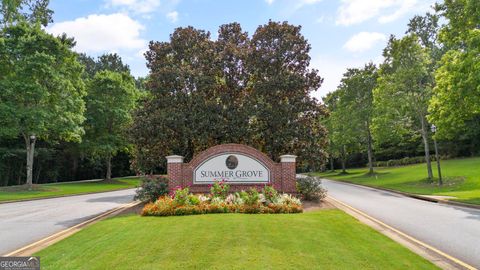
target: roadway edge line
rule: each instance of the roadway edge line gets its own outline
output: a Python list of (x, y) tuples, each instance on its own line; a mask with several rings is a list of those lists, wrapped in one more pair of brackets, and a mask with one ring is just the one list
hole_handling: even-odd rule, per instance
[(114, 216), (128, 209), (138, 205), (142, 203), (141, 201), (134, 201), (109, 210), (94, 217), (83, 222), (48, 236), (34, 242), (23, 247), (19, 248), (4, 255), (2, 255), (6, 257), (13, 256), (21, 256), (19, 255), (28, 256), (24, 254), (27, 253), (30, 255), (35, 252), (39, 251), (44, 248), (37, 249), (38, 247), (42, 247), (42, 245), (49, 244), (44, 247), (46, 247), (59, 241), (73, 234), (86, 227), (109, 217)]
[(454, 206), (468, 208), (476, 210), (480, 210), (480, 205), (465, 203), (458, 201), (443, 199), (438, 199), (430, 197), (423, 195), (405, 192), (391, 189), (387, 188), (373, 186), (355, 183), (350, 181), (344, 180), (335, 180), (327, 178), (321, 178), (323, 179), (331, 181), (342, 184), (355, 186), (370, 189), (388, 192), (419, 200), (435, 203), (441, 204), (449, 206)]
[[(434, 253), (438, 256), (445, 258), (458, 265), (470, 270), (476, 270), (478, 269), (462, 261), (461, 260), (435, 248), (403, 232), (371, 216), (358, 209), (355, 208), (332, 197), (327, 195), (327, 199), (328, 199), (334, 202), (334, 204), (339, 204), (344, 207), (373, 222), (380, 226), (385, 228), (410, 241), (417, 245), (418, 245)], [(395, 241), (397, 240), (388, 237)]]

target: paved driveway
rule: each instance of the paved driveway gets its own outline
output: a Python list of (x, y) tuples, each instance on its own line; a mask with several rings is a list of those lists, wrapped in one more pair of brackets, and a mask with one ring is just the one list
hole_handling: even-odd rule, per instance
[(384, 191), (356, 186), (334, 181), (322, 180), (324, 185), (328, 190), (328, 194), (334, 198), (360, 210), (377, 219), (434, 247), (480, 269), (480, 210), (434, 203), (411, 198)]
[(0, 255), (5, 254), (72, 226), (76, 225), (97, 215), (119, 206), (123, 204), (131, 202), (135, 193), (135, 189), (124, 190), (92, 194), (21, 202), (0, 204)]

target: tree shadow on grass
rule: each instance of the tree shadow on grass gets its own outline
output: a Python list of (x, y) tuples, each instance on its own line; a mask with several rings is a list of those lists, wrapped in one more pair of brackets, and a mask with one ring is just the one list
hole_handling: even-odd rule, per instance
[(0, 192), (39, 192), (56, 191), (60, 189), (54, 187), (34, 184), (31, 189), (26, 185), (19, 185), (3, 187), (0, 187)]
[(409, 181), (408, 185), (421, 188), (434, 188), (439, 189), (457, 187), (461, 185), (465, 182), (465, 177), (461, 176), (454, 176), (452, 177), (447, 177), (443, 178), (443, 183), (444, 184), (440, 185), (439, 184), (438, 178), (431, 179), (425, 178), (418, 181), (410, 182)]
[(350, 179), (363, 179), (367, 177), (368, 178), (374, 178), (383, 177), (385, 175), (391, 174), (391, 172), (382, 172), (366, 173), (362, 173), (358, 172), (360, 173), (352, 173), (352, 175), (358, 174)]

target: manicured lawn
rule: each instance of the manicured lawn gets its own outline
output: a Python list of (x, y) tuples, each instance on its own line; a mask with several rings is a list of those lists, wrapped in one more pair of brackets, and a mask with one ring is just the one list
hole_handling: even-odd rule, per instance
[(144, 217), (133, 215), (122, 216), (105, 220), (91, 226), (37, 253), (41, 258), (42, 269), (437, 269), (434, 265), (341, 211), (335, 209), (297, 214), (270, 214), (259, 215), (239, 214), (214, 214), (194, 216)]
[[(426, 164), (421, 164), (390, 168), (376, 168), (377, 174), (373, 176), (366, 175), (368, 169), (355, 169), (347, 170), (348, 175), (341, 175), (337, 172), (333, 173), (315, 173), (314, 175), (329, 179), (352, 182), (375, 187), (380, 187), (418, 194), (452, 196), (457, 198), (455, 200), (467, 203), (480, 204), (480, 158), (471, 158), (448, 160), (441, 161), (442, 175), (445, 178), (446, 182), (443, 186), (439, 186), (433, 183), (426, 182)], [(432, 163), (435, 177), (436, 175), (436, 163)]]
[(32, 191), (25, 190), (25, 187), (4, 187), (0, 188), (0, 201), (7, 201), (27, 199), (52, 197), (56, 196), (87, 193), (92, 192), (111, 191), (120, 189), (131, 188), (138, 186), (140, 182), (140, 178), (117, 178), (108, 183), (103, 181), (95, 182), (69, 183), (57, 183), (36, 185)]

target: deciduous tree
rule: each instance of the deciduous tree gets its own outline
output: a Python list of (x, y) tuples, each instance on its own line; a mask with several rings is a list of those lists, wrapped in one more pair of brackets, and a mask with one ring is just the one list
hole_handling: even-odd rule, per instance
[(71, 49), (71, 43), (48, 34), (38, 26), (31, 26), (25, 23), (20, 23), (13, 26), (4, 28), (0, 33), (0, 126), (1, 124), (0, 135), (12, 137), (22, 136), (27, 150), (27, 177), (26, 182), (30, 187), (32, 183), (32, 173), (35, 144), (37, 139), (48, 140), (60, 139), (67, 140), (80, 140), (83, 130), (81, 126), (83, 121), (84, 103), (83, 98), (85, 94), (84, 85), (82, 79), (82, 67), (78, 62), (75, 54)]
[(103, 70), (98, 72), (88, 84), (88, 93), (86, 97), (86, 116), (85, 129), (86, 133), (82, 144), (91, 154), (106, 159), (106, 180), (111, 180), (111, 161), (118, 151), (125, 149), (128, 145), (126, 131), (132, 121), (132, 113), (135, 107), (139, 94), (135, 86), (135, 81), (128, 73), (122, 72), (115, 72), (107, 70)]
[(387, 46), (384, 51), (385, 60), (380, 69), (379, 74), (378, 85), (374, 92), (374, 102), (377, 110), (380, 112), (377, 116), (377, 125), (381, 125), (381, 123), (392, 123), (396, 124), (388, 127), (392, 131), (394, 128), (409, 129), (420, 132), (422, 138), (427, 166), (428, 179), (433, 179), (430, 156), (430, 152), (428, 140), (429, 126), (427, 119), (427, 113), (428, 103), (430, 99), (433, 82), (431, 59), (429, 50), (421, 46), (416, 35), (411, 34), (399, 39), (391, 37)]
[(480, 115), (480, 20), (480, 3), (475, 0), (447, 0), (437, 6), (438, 11), (449, 21), (441, 30), (440, 39), (444, 47), (448, 50), (441, 59), (440, 66), (435, 73), (436, 85), (433, 91), (433, 96), (429, 106), (430, 120), (436, 124), (438, 128), (437, 136), (450, 139), (467, 132), (472, 128)]

